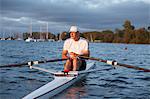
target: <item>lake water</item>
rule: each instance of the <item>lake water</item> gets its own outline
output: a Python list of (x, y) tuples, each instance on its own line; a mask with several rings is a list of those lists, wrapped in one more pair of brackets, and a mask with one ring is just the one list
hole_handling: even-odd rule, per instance
[[(136, 70), (126, 68), (122, 67), (116, 67), (116, 69), (112, 69), (108, 71), (104, 70), (105, 71), (98, 71), (90, 74), (85, 77), (85, 79), (76, 83), (61, 93), (53, 97), (55, 99), (150, 99), (150, 73), (143, 72)], [(32, 69), (28, 69), (30, 68), (26, 66), (22, 67), (6, 68), (0, 69), (0, 99), (19, 99), (38, 88), (43, 85), (53, 80), (53, 76), (51, 74), (36, 70)], [(33, 60), (41, 60), (61, 58), (61, 53), (63, 45), (63, 42), (35, 42), (27, 43), (23, 41), (0, 41), (0, 64), (7, 64), (27, 62)], [(124, 44), (120, 44), (98, 43), (90, 43), (91, 56), (108, 60), (115, 60), (120, 63), (128, 64), (144, 68), (150, 69), (150, 45), (139, 45), (129, 44), (131, 45)], [(53, 63), (49, 63), (37, 65), (40, 67), (48, 69), (63, 70), (63, 66), (64, 62), (55, 62)], [(96, 62), (95, 69), (103, 69), (113, 67), (102, 62)], [(124, 49), (127, 48), (127, 50)]]

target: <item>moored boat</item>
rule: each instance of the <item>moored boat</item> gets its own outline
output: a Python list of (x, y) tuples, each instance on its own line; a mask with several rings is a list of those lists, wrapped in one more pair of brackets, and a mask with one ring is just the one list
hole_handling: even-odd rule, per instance
[(24, 41), (27, 42), (36, 42), (36, 39), (30, 38), (29, 37)]

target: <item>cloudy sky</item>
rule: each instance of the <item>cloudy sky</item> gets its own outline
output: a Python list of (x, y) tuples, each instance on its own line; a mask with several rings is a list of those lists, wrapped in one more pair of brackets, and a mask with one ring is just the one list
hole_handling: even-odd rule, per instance
[(46, 24), (48, 21), (49, 31), (50, 32), (55, 33), (55, 34), (60, 32), (67, 31), (68, 31), (70, 26), (73, 25), (77, 25), (79, 28), (81, 32), (86, 31), (93, 31), (97, 30), (98, 31), (107, 29), (111, 29), (113, 30), (117, 28), (122, 28), (122, 26), (123, 22), (127, 19), (131, 21), (133, 25), (137, 28), (140, 27), (147, 27), (150, 23), (150, 0), (0, 0), (0, 30), (1, 34), (3, 32), (7, 33), (12, 32), (29, 32), (29, 27), (32, 21), (32, 27), (33, 31), (40, 31), (40, 27), (41, 27), (41, 31), (46, 31)]

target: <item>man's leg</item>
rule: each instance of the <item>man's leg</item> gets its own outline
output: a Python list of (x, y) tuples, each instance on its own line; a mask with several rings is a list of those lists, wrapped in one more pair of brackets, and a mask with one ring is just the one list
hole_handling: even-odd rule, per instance
[(73, 71), (75, 71), (79, 70), (79, 68), (81, 65), (81, 60), (76, 58), (74, 59), (73, 60)]
[(79, 68), (79, 71), (87, 69), (86, 68), (86, 61), (85, 60), (81, 60), (81, 64)]
[(68, 59), (65, 64), (64, 66), (64, 70), (72, 70), (72, 65), (71, 67), (72, 63), (72, 60)]

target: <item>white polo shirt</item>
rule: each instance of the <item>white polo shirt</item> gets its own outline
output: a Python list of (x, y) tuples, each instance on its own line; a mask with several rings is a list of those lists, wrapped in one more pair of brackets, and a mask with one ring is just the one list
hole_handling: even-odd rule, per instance
[(88, 42), (86, 39), (82, 38), (81, 38), (77, 41), (76, 41), (71, 38), (67, 39), (64, 43), (63, 50), (67, 50), (69, 52), (67, 53), (73, 52), (77, 54), (81, 55), (84, 53), (82, 52), (89, 49)]

